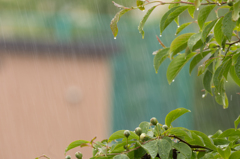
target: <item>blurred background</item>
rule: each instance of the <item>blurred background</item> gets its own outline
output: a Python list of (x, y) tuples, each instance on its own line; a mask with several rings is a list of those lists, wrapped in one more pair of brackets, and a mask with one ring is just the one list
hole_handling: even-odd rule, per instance
[[(240, 113), (240, 99), (238, 93), (240, 89), (230, 80), (226, 83), (229, 102), (229, 108), (225, 110), (215, 102), (214, 98), (209, 95), (202, 99), (202, 77), (196, 77), (197, 72), (196, 68), (190, 77), (188, 70), (189, 66), (185, 66), (172, 84), (168, 85), (166, 77), (166, 72), (169, 60), (165, 61), (156, 75), (153, 66), (153, 57), (152, 52), (161, 48), (155, 36), (159, 34), (159, 22), (163, 14), (169, 7), (161, 6), (155, 9), (144, 27), (145, 39), (142, 39), (137, 27), (145, 12), (138, 10), (129, 12), (123, 16), (118, 24), (120, 34), (114, 39), (109, 26), (111, 20), (119, 10), (112, 4), (111, 0), (22, 0), (0, 0), (0, 111), (0, 158), (34, 158), (44, 154), (53, 159), (64, 158), (64, 149), (73, 141), (82, 139), (90, 140), (96, 136), (99, 141), (109, 137), (112, 132), (122, 129), (134, 130), (141, 121), (149, 121), (154, 115), (160, 123), (164, 123), (164, 118), (168, 112), (179, 107), (189, 108), (192, 112), (185, 115), (174, 122), (174, 126), (183, 126), (191, 129), (200, 130), (208, 134), (212, 134), (219, 129), (224, 130), (234, 126), (233, 122)], [(170, 46), (171, 42), (174, 38), (177, 25), (173, 22), (164, 32), (161, 39), (166, 46)], [(91, 148), (77, 148), (66, 153), (73, 156), (76, 151), (84, 152), (84, 158), (90, 158)], [(135, 0), (116, 0), (116, 2), (125, 6), (135, 6)], [(198, 25), (192, 24), (181, 33), (196, 32)], [(192, 20), (185, 11), (180, 19), (180, 24)]]

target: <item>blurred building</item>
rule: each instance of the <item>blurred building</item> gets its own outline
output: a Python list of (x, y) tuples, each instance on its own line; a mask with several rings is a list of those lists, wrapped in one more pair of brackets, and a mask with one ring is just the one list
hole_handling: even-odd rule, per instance
[[(99, 141), (108, 137), (110, 121), (109, 111), (111, 110), (110, 105), (110, 89), (112, 82), (109, 64), (109, 59), (115, 48), (90, 42), (73, 44), (61, 43), (49, 43), (18, 40), (20, 41), (0, 41), (0, 57), (1, 63), (0, 80), (0, 150), (1, 148), (0, 158), (34, 158), (39, 156), (45, 154), (54, 159), (64, 158), (64, 149), (73, 141), (81, 139), (90, 140), (96, 136)], [(91, 148), (84, 148), (80, 150), (84, 153), (84, 158), (90, 158)], [(80, 149), (75, 149), (67, 153), (72, 155)]]

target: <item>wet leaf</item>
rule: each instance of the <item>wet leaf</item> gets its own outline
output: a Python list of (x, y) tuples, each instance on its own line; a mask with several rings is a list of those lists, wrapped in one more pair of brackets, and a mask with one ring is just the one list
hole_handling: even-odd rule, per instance
[(156, 7), (157, 6), (152, 6), (154, 7), (150, 8), (143, 18), (138, 27), (139, 33), (143, 34), (142, 35), (143, 40), (144, 38), (144, 33), (143, 28), (148, 18), (152, 12)]
[(118, 33), (118, 29), (117, 24), (121, 17), (123, 15), (131, 9), (124, 9), (122, 10), (116, 14), (114, 18), (111, 20), (110, 27), (112, 31), (114, 37), (115, 39)]
[(167, 79), (169, 84), (173, 83), (172, 82), (176, 77), (185, 64), (195, 55), (197, 54), (195, 53), (191, 53), (187, 56), (184, 55), (186, 54), (181, 54), (177, 56), (172, 60), (167, 69)]
[(171, 123), (178, 118), (184, 114), (188, 112), (192, 112), (190, 110), (183, 108), (178, 108), (174, 110), (173, 110), (167, 114), (166, 118), (165, 119), (165, 124), (169, 127), (171, 127)]
[(183, 34), (179, 36), (173, 40), (170, 46), (170, 50), (171, 56), (172, 57), (183, 50), (187, 47), (187, 45), (188, 39), (195, 33), (185, 33), (187, 34)]

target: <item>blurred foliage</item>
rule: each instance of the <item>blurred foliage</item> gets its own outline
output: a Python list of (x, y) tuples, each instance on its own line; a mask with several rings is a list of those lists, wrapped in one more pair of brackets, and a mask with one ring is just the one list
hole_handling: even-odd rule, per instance
[[(89, 12), (96, 13), (114, 13), (115, 8), (111, 0), (60, 0), (50, 0), (52, 1), (46, 0), (1, 0), (0, 3), (0, 9), (3, 10), (20, 10), (25, 11), (23, 10), (30, 11), (41, 11), (56, 12), (67, 11), (75, 9), (85, 10)], [(123, 4), (129, 5), (133, 5), (133, 1), (125, 0), (116, 0), (116, 2)]]

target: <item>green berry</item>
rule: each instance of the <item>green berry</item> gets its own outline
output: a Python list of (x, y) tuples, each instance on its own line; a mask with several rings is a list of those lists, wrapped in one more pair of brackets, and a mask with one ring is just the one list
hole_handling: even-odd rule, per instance
[(140, 140), (143, 141), (144, 141), (147, 136), (145, 133), (142, 133), (140, 136)]
[(156, 125), (158, 122), (156, 118), (154, 117), (150, 119), (150, 123), (153, 125)]
[(129, 130), (125, 130), (124, 133), (124, 135), (127, 139), (130, 135), (130, 131)]
[(71, 159), (71, 157), (72, 156), (68, 155), (64, 158), (67, 159)]
[(81, 152), (76, 152), (75, 155), (77, 159), (82, 159), (82, 155), (83, 156)]
[(229, 2), (227, 3), (229, 6), (233, 6), (233, 2)]
[(135, 132), (139, 137), (142, 133), (142, 129), (139, 127), (138, 126), (135, 130)]
[(165, 128), (163, 129), (168, 130), (168, 126), (167, 125), (163, 125), (162, 128)]

